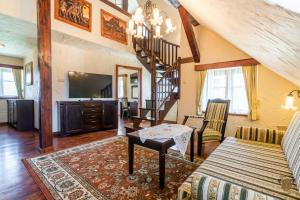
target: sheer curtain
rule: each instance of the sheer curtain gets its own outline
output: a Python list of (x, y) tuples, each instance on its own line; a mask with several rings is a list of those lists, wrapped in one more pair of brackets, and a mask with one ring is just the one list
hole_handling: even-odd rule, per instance
[(204, 86), (202, 98), (201, 102), (202, 106), (202, 111), (206, 110), (207, 100), (212, 99), (218, 98), (231, 100), (229, 112), (237, 114), (248, 114), (249, 112), (248, 102), (247, 98), (244, 78), (243, 74), (242, 67), (235, 67), (232, 68), (208, 70), (206, 80)]
[(23, 99), (22, 86), (22, 80), (21, 76), (22, 70), (18, 69), (12, 69), (12, 72), (14, 77), (15, 85), (17, 90), (18, 96), (19, 99)]
[(257, 115), (258, 104), (257, 91), (257, 66), (244, 66), (243, 69), (244, 80), (245, 82), (247, 94), (249, 110), (248, 118), (251, 120), (257, 120), (258, 116)]
[(196, 97), (197, 113), (195, 114), (201, 114), (201, 103), (198, 103), (202, 101), (201, 100), (203, 92), (205, 82), (206, 78), (207, 70), (202, 70), (204, 71), (200, 71), (196, 72), (196, 77), (197, 75), (196, 80)]

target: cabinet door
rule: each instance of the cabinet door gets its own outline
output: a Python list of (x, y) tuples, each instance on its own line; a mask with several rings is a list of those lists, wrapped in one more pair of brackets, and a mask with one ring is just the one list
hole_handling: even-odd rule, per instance
[(117, 127), (117, 102), (115, 101), (104, 101), (102, 105), (102, 128), (105, 129), (116, 129)]
[(82, 114), (82, 109), (80, 104), (67, 104), (65, 107), (65, 134), (69, 134), (81, 132), (83, 131)]

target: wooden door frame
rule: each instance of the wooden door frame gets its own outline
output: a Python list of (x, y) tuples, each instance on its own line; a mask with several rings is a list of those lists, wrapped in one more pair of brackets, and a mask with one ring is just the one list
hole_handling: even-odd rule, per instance
[(139, 97), (138, 104), (139, 102), (139, 107), (142, 107), (142, 69), (143, 71), (142, 67), (125, 66), (123, 65), (116, 65), (115, 72), (115, 98), (118, 99), (118, 82), (119, 68), (123, 68), (131, 70), (135, 70), (138, 71), (138, 81), (139, 93)]

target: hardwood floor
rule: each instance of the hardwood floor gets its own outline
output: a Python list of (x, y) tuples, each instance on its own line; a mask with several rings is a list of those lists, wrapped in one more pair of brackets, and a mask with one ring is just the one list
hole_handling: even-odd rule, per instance
[[(38, 143), (38, 132), (19, 132), (7, 126), (0, 126), (0, 200), (19, 200), (28, 199), (32, 200), (45, 199), (43, 195), (28, 173), (21, 160), (21, 159), (36, 156), (40, 154), (37, 149)], [(55, 151), (82, 144), (118, 135), (124, 134), (124, 127), (122, 123), (120, 123), (120, 127), (118, 131), (115, 130), (80, 134), (63, 138), (55, 136), (54, 138), (53, 145)], [(208, 156), (216, 147), (219, 144), (213, 143), (204, 146), (204, 158)]]

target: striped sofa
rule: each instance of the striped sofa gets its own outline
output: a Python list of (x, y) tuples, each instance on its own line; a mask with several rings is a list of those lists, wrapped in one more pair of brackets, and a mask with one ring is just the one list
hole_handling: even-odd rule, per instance
[(178, 200), (203, 200), (207, 199), (212, 200), (228, 200), (249, 200), (300, 199), (300, 111), (295, 115), (286, 132), (274, 130), (243, 127), (238, 127), (235, 139), (232, 137), (227, 138), (199, 167), (180, 187), (178, 193)]

